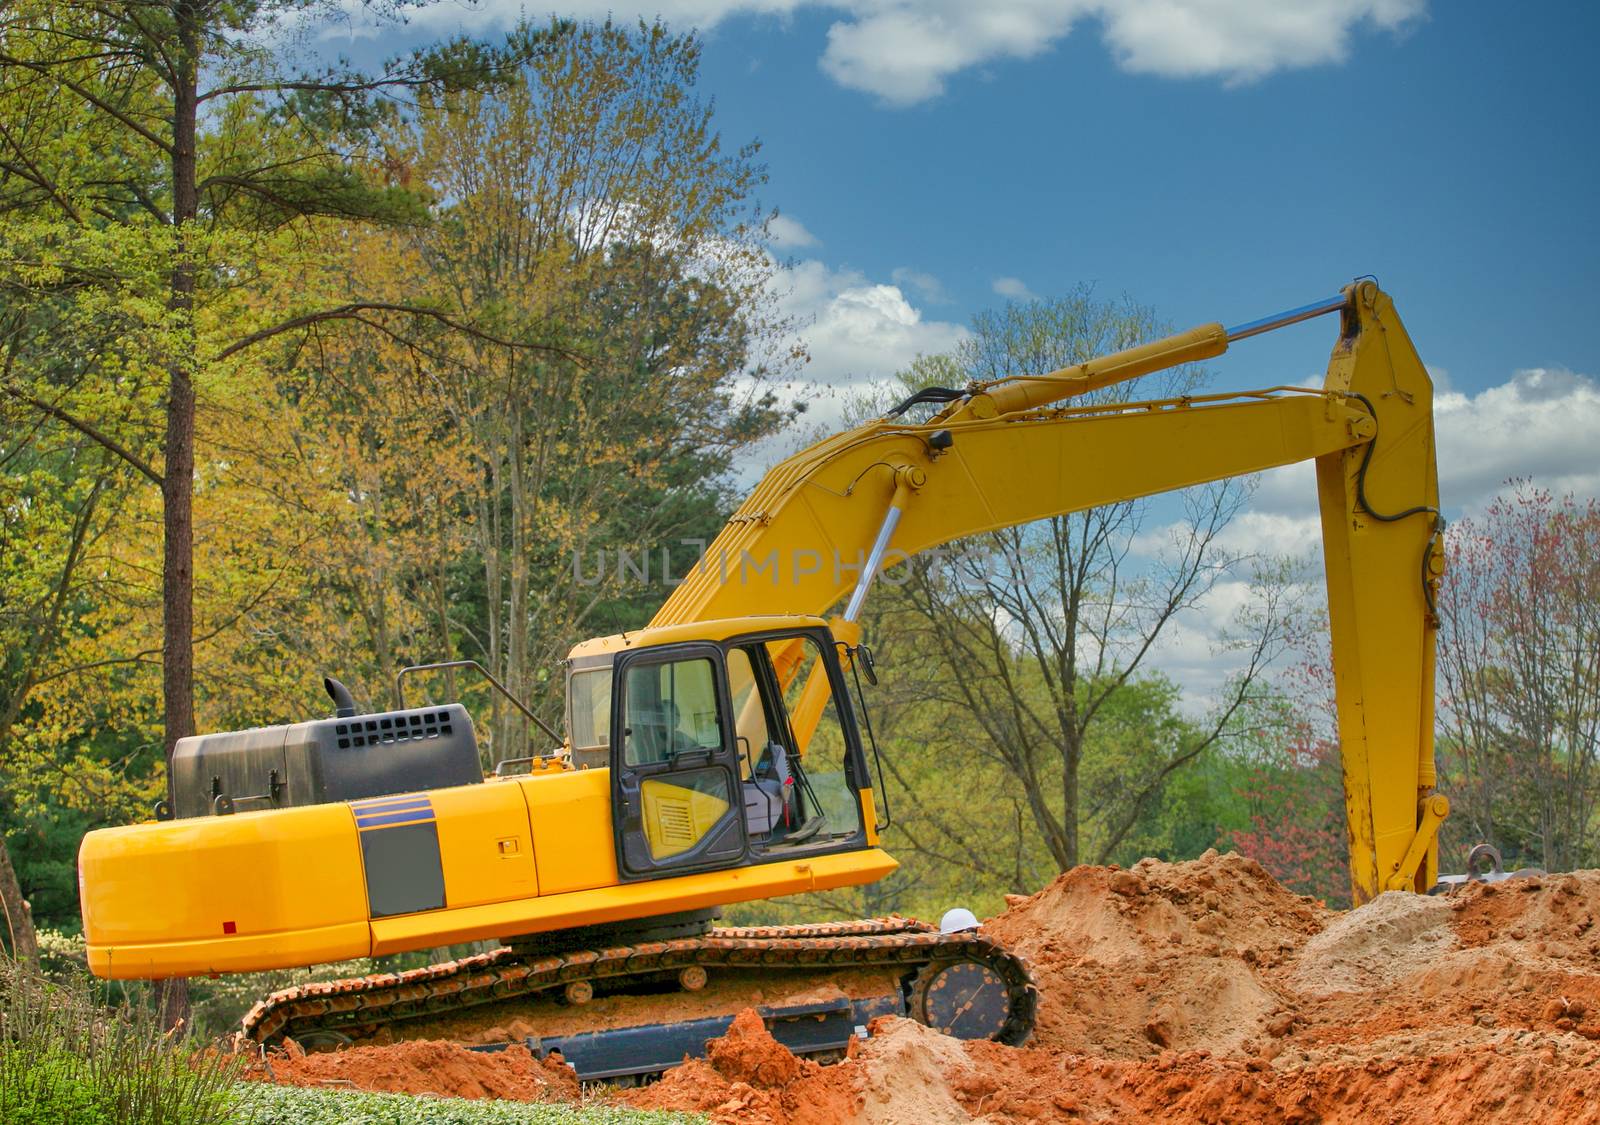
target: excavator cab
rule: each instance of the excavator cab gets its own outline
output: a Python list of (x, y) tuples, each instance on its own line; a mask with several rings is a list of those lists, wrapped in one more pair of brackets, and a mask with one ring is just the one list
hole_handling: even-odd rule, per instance
[(824, 627), (739, 635), (719, 642), (687, 641), (619, 653), (609, 675), (612, 703), (607, 736), (619, 876), (628, 881), (751, 864), (799, 853), (843, 851), (868, 846), (863, 790), (871, 784), (834, 639)]

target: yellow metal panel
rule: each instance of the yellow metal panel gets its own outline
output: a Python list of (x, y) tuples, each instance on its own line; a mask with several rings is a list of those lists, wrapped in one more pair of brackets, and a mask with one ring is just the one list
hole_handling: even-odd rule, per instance
[(305, 967), (370, 955), (371, 930), (366, 920), (312, 929), (297, 929), (274, 934), (211, 938), (207, 940), (132, 944), (87, 944), (88, 967), (94, 975), (107, 979), (158, 979)]
[(608, 767), (516, 779), (526, 799), (532, 829), (540, 893), (548, 896), (581, 889), (615, 885), (618, 880), (613, 842)]
[(446, 902), (451, 906), (465, 906), (531, 896), (539, 893), (528, 811), (521, 786), (500, 783), (476, 785), (429, 791), (435, 813), (446, 892)]
[[(587, 640), (574, 645), (569, 651), (569, 659), (577, 659), (660, 645), (690, 641), (720, 641), (739, 634), (761, 631), (783, 631), (815, 627), (824, 624), (821, 618), (811, 615), (763, 613), (757, 611), (744, 616), (668, 623), (631, 632)], [(716, 567), (709, 567), (703, 576), (715, 581)]]
[(640, 786), (643, 826), (652, 858), (659, 860), (678, 855), (693, 848), (728, 810), (730, 802), (714, 795), (659, 780), (646, 780)]
[(85, 836), (79, 855), (81, 904), (92, 963), (117, 976), (227, 971), (305, 964), (368, 954), (366, 895), (353, 817), (343, 804), (190, 819), (98, 830)]
[(866, 836), (868, 844), (875, 847), (880, 843), (879, 835), (876, 824), (875, 799), (873, 790), (869, 788), (862, 788), (859, 792), (864, 821)]
[(893, 871), (898, 863), (881, 849), (868, 850), (627, 884), (506, 903), (374, 920), (374, 952), (381, 955), (439, 944), (480, 940), (653, 915), (877, 881)]

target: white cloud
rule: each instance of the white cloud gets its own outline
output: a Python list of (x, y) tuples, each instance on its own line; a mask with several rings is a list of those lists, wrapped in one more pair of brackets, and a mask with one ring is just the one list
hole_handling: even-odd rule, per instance
[(1517, 371), (1509, 381), (1472, 395), (1450, 391), (1435, 397), (1441, 496), (1447, 509), (1480, 509), (1510, 477), (1526, 477), (1558, 494), (1572, 492), (1582, 497), (1600, 496), (1600, 457), (1596, 453), (1596, 434), (1600, 434), (1600, 385), (1591, 377), (1560, 368), (1531, 368)]
[(819, 240), (796, 218), (781, 213), (773, 217), (768, 225), (768, 234), (771, 245), (785, 249), (811, 247), (819, 244)]
[(1257, 79), (1278, 70), (1339, 62), (1347, 57), (1351, 31), (1363, 25), (1398, 33), (1423, 15), (1427, 0), (1133, 0), (992, 0), (978, 5), (967, 0), (860, 0), (843, 5), (852, 16), (831, 26), (821, 68), (842, 85), (873, 93), (889, 104), (910, 105), (942, 94), (947, 78), (972, 67), (1005, 59), (1031, 59), (1049, 50), (1081, 20), (1094, 19), (1118, 64), (1127, 71), (1173, 78), (1220, 78), (1232, 84)]
[[(1097, 23), (1106, 46), (1124, 71), (1170, 78), (1218, 78), (1229, 83), (1250, 82), (1280, 70), (1342, 62), (1349, 54), (1352, 33), (1361, 28), (1400, 34), (1425, 16), (1427, 0), (988, 0), (668, 0), (632, 5), (601, 0), (581, 0), (552, 6), (557, 15), (593, 19), (663, 18), (676, 27), (709, 30), (736, 16), (788, 16), (805, 7), (837, 14), (818, 65), (840, 85), (870, 93), (889, 105), (912, 105), (940, 95), (951, 76), (998, 61), (1037, 58), (1085, 20)], [(482, 0), (474, 5), (440, 4), (407, 13), (410, 26), (436, 33), (508, 26), (526, 13), (553, 10), (529, 7), (524, 0)], [(345, 0), (348, 19), (336, 29), (340, 36), (379, 36), (383, 28), (358, 0)]]
[(805, 260), (784, 271), (778, 283), (785, 288), (779, 300), (783, 311), (803, 323), (798, 333), (811, 357), (801, 376), (808, 383), (839, 389), (860, 388), (882, 380), (908, 365), (917, 355), (951, 350), (968, 332), (959, 324), (925, 318), (898, 285), (875, 282), (855, 270), (833, 270), (818, 260)]
[(1096, 5), (1103, 23), (1105, 39), (1121, 67), (1129, 72), (1188, 78), (1220, 77), (1233, 83), (1257, 79), (1279, 70), (1341, 62), (1347, 57), (1351, 30), (1364, 25), (1392, 33), (1403, 31), (1425, 14), (1426, 0), (1188, 0), (1104, 0)]
[(834, 23), (828, 30), (828, 45), (819, 65), (840, 85), (869, 92), (891, 105), (910, 105), (935, 97), (944, 92), (946, 79), (958, 72), (986, 62), (1004, 58), (1032, 58), (1050, 49), (1054, 41), (1067, 33), (1086, 5), (1071, 1), (1057, 3), (1011, 0), (1007, 2), (975, 4), (959, 0), (892, 0), (888, 2), (851, 4), (851, 18)]
[(764, 442), (748, 452), (734, 468), (737, 485), (751, 488), (772, 464), (816, 438), (843, 428), (856, 399), (882, 400), (892, 394), (891, 378), (921, 354), (936, 354), (951, 350), (969, 334), (963, 325), (925, 317), (899, 285), (876, 282), (855, 269), (833, 269), (817, 259), (804, 259), (778, 271), (772, 283), (779, 312), (796, 323), (795, 342), (803, 345), (810, 360), (777, 391), (789, 402), (803, 402), (807, 409), (798, 429)]
[(934, 275), (908, 267), (903, 266), (894, 268), (891, 274), (891, 280), (897, 285), (904, 287), (908, 286), (916, 290), (926, 302), (938, 304), (950, 303), (952, 299), (939, 279)]
[(992, 289), (994, 293), (1012, 300), (1025, 301), (1035, 300), (1036, 296), (1021, 279), (1007, 276), (1002, 276), (994, 279), (992, 283)]

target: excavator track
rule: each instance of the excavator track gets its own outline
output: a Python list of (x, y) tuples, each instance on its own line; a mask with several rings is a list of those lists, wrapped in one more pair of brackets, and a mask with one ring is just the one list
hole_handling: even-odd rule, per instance
[[(928, 924), (899, 917), (837, 923), (715, 929), (706, 935), (601, 948), (577, 948), (535, 957), (511, 948), (411, 970), (307, 984), (276, 992), (256, 1004), (244, 1019), (244, 1034), (262, 1045), (321, 1037), (354, 1041), (412, 1020), (452, 1015), (477, 1006), (559, 994), (577, 981), (621, 992), (691, 968), (831, 972), (861, 968), (898, 967), (918, 988), (904, 987), (904, 1014), (932, 1023), (926, 1006), (911, 1003), (912, 993), (926, 994), (928, 979), (945, 967), (972, 966), (951, 979), (967, 977), (1003, 987), (1005, 997), (986, 997), (991, 1023), (1000, 1025), (989, 1037), (1009, 1045), (1021, 1045), (1032, 1031), (1039, 996), (1023, 961), (975, 931), (944, 934)], [(971, 1011), (975, 999), (958, 999), (944, 1011), (959, 1012), (966, 1025), (976, 1026)]]

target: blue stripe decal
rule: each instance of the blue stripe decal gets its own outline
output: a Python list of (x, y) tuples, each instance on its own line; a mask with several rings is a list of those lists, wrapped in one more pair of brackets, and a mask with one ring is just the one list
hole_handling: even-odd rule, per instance
[(403, 823), (435, 823), (435, 816), (431, 809), (373, 815), (357, 818), (358, 829)]
[(420, 796), (380, 802), (352, 802), (351, 806), (357, 815), (379, 812), (394, 811), (405, 808), (424, 808), (431, 807), (431, 799), (427, 796)]

